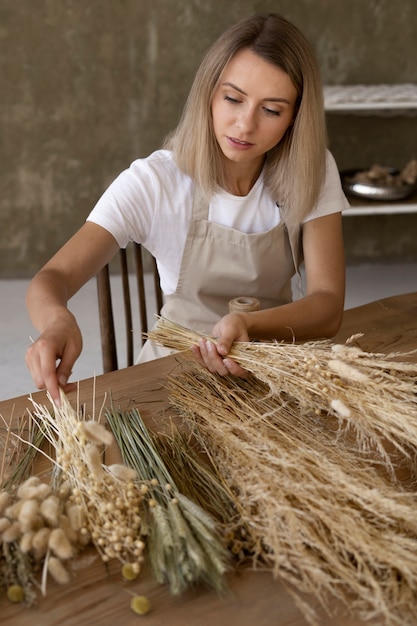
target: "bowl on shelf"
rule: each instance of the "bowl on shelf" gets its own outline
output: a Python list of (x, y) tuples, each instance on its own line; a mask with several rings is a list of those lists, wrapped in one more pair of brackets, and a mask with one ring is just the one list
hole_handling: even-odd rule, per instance
[(393, 168), (378, 165), (374, 165), (368, 169), (355, 169), (345, 170), (341, 172), (341, 179), (343, 188), (346, 194), (351, 196), (368, 200), (389, 201), (396, 201), (404, 199), (413, 194), (417, 189), (417, 181), (410, 177), (405, 181), (403, 174), (404, 170), (400, 171)]

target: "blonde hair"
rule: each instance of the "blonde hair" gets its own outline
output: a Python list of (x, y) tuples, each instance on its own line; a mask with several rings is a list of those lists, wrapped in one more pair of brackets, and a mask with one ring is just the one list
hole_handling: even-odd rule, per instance
[(247, 48), (258, 55), (286, 72), (295, 86), (298, 95), (294, 121), (280, 142), (266, 156), (265, 181), (274, 200), (279, 204), (287, 227), (297, 227), (312, 210), (316, 204), (325, 175), (326, 151), (326, 132), (321, 79), (317, 60), (310, 44), (297, 28), (280, 15), (271, 13), (255, 15), (242, 20), (225, 31), (207, 52), (197, 72), (176, 130), (166, 139), (165, 147), (172, 150), (178, 166), (187, 174), (191, 176), (208, 198), (223, 182), (223, 156), (214, 134), (211, 112), (212, 97), (227, 63), (241, 48)]

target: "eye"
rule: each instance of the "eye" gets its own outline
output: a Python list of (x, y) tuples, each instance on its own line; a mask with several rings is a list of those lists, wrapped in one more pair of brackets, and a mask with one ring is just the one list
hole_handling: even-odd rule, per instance
[(265, 111), (267, 115), (278, 116), (282, 115), (281, 114), (281, 112), (276, 110), (270, 109), (266, 107), (265, 106), (264, 111)]
[(237, 104), (241, 101), (228, 95), (225, 95), (224, 98), (224, 100), (232, 104)]

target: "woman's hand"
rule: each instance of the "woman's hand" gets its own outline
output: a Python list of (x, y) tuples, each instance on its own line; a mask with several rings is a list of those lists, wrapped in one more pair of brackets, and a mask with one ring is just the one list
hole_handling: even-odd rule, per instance
[(26, 353), (26, 362), (36, 386), (40, 389), (46, 389), (50, 394), (54, 403), (60, 407), (60, 387), (66, 392), (72, 390), (75, 384), (68, 384), (68, 380), (71, 374), (73, 366), (82, 349), (82, 336), (74, 316), (67, 310), (47, 326), (36, 341), (29, 347)]
[(211, 372), (224, 376), (231, 374), (244, 378), (248, 377), (248, 372), (227, 356), (233, 343), (237, 341), (249, 341), (249, 338), (245, 322), (244, 315), (239, 313), (230, 313), (223, 317), (214, 327), (212, 333), (213, 338), (217, 339), (216, 343), (210, 340), (201, 339), (198, 345), (193, 346), (192, 351), (197, 361)]

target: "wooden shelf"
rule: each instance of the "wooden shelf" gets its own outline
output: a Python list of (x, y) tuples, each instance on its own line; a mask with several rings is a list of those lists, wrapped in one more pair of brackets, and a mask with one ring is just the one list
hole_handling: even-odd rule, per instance
[(400, 115), (411, 114), (417, 114), (417, 84), (405, 83), (406, 84), (352, 85), (338, 85), (332, 86), (328, 85), (324, 87), (324, 92), (325, 110), (328, 112), (355, 114), (353, 113), (366, 114), (378, 114), (391, 113)]
[(373, 200), (365, 201), (358, 198), (347, 196), (351, 206), (343, 212), (343, 216), (385, 215), (408, 214), (417, 214), (417, 192), (408, 198), (400, 201), (384, 201)]

